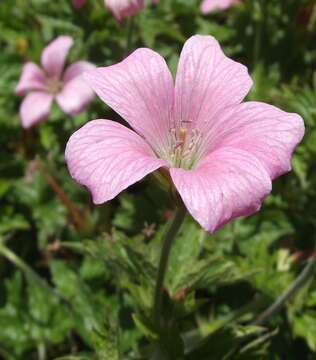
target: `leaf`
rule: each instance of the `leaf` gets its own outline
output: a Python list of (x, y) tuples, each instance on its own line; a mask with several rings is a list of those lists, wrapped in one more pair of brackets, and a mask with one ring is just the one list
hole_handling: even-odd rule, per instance
[(293, 320), (292, 319), (293, 332), (296, 336), (305, 338), (306, 341), (311, 350), (315, 352), (316, 350), (316, 311), (312, 310), (305, 310), (301, 315), (295, 316)]
[(120, 357), (119, 352), (119, 339), (118, 335), (119, 331), (117, 324), (111, 323), (108, 318), (105, 318), (101, 328), (96, 329), (93, 331), (92, 338), (93, 344), (97, 354), (98, 360), (119, 360)]

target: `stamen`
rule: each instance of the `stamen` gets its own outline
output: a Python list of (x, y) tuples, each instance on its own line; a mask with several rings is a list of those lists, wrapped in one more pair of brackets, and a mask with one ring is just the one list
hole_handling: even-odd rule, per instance
[(179, 130), (179, 135), (180, 141), (185, 142), (187, 130), (186, 129), (181, 127)]
[(49, 92), (53, 95), (55, 95), (59, 92), (60, 92), (63, 86), (62, 80), (61, 82), (58, 78), (48, 78), (46, 81), (47, 88)]
[[(195, 165), (199, 157), (200, 150), (202, 139), (202, 135), (198, 129), (194, 129), (190, 130), (184, 126), (181, 126), (179, 129), (173, 128), (169, 130), (170, 137), (169, 138), (169, 143), (170, 145), (168, 159), (174, 167), (180, 167), (186, 169), (192, 169)], [(191, 123), (191, 121), (183, 121), (180, 123)]]

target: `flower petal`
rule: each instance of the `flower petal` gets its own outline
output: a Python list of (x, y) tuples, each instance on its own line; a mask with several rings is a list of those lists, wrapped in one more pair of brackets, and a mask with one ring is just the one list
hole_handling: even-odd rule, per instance
[(136, 51), (120, 63), (112, 66), (100, 68), (84, 73), (88, 82), (101, 99), (117, 112), (140, 134), (152, 145), (155, 150), (161, 149), (166, 143), (172, 114), (174, 93), (173, 79), (163, 58), (152, 50), (143, 48)]
[(53, 99), (53, 96), (45, 92), (32, 92), (27, 94), (22, 103), (20, 109), (20, 114), (22, 122), (22, 126), (25, 128), (29, 128), (39, 122), (46, 119), (48, 117)]
[(196, 35), (190, 38), (185, 44), (180, 57), (176, 80), (175, 91), (175, 103), (176, 119), (180, 122), (179, 127), (183, 123), (198, 126), (200, 122), (210, 122), (217, 112), (221, 109), (231, 105), (240, 103), (248, 92), (252, 85), (252, 81), (245, 66), (226, 57), (216, 39), (211, 36)]
[(291, 157), (295, 148), (302, 139), (304, 135), (304, 123), (302, 118), (297, 114), (285, 112), (273, 106), (264, 103), (256, 102), (246, 102), (230, 109), (226, 109), (222, 114), (219, 114), (210, 131), (210, 136), (207, 141), (211, 145), (213, 149), (223, 146), (230, 146), (245, 150), (257, 157), (266, 169), (272, 179), (273, 179), (291, 170)]
[(202, 14), (207, 14), (213, 11), (220, 10), (225, 10), (236, 4), (240, 3), (240, 1), (238, 0), (204, 0), (201, 5), (201, 10)]
[(24, 95), (27, 91), (36, 90), (44, 90), (45, 88), (45, 75), (41, 68), (36, 64), (31, 62), (27, 62), (23, 67), (22, 73), (19, 81), (17, 85), (15, 90), (17, 95)]
[(65, 154), (68, 167), (72, 177), (81, 184), (86, 186), (92, 193), (94, 203), (99, 204), (110, 200), (129, 186), (140, 180), (145, 176), (162, 166), (166, 165), (166, 162), (155, 157), (154, 153), (146, 142), (133, 131), (115, 122), (108, 120), (95, 120), (86, 124), (72, 135), (67, 145)]
[(67, 67), (64, 73), (63, 78), (63, 82), (66, 83), (81, 75), (85, 72), (95, 69), (96, 67), (95, 65), (89, 62), (85, 61), (79, 61), (74, 63)]
[(144, 0), (105, 0), (104, 2), (106, 7), (110, 10), (117, 20), (120, 21), (124, 20), (124, 18), (135, 15), (141, 10), (144, 8)]
[(211, 153), (202, 161), (196, 169), (192, 170), (185, 170), (173, 167), (170, 171), (173, 181), (188, 210), (195, 219), (200, 223), (203, 228), (212, 233), (229, 221), (237, 217), (249, 215), (259, 210), (263, 198), (269, 194), (271, 190), (271, 181), (269, 175), (258, 159), (246, 151), (229, 147), (225, 147)]
[(65, 61), (69, 51), (73, 44), (73, 39), (69, 36), (59, 36), (54, 40), (43, 50), (41, 60), (42, 65), (46, 72), (49, 76), (53, 76), (57, 78), (60, 78), (62, 72), (64, 67)]
[(94, 93), (82, 76), (83, 72), (94, 69), (96, 67), (92, 64), (84, 61), (80, 61), (69, 66), (66, 70), (63, 79), (64, 85), (60, 93), (56, 97), (57, 102), (64, 112), (73, 116), (80, 112), (91, 102), (94, 97)]

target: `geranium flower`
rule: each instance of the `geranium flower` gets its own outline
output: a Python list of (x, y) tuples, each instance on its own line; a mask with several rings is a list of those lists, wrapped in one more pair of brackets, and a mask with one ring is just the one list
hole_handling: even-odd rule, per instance
[[(105, 7), (108, 8), (115, 17), (119, 22), (123, 21), (125, 18), (136, 15), (140, 11), (144, 8), (144, 0), (104, 0)], [(72, 0), (73, 6), (77, 9), (79, 9), (85, 4), (86, 0)], [(153, 5), (157, 5), (159, 2), (159, 0), (152, 0)]]
[(207, 14), (213, 11), (220, 10), (225, 10), (231, 7), (232, 6), (240, 3), (240, 0), (203, 0), (201, 6), (201, 10), (202, 14)]
[(72, 2), (73, 6), (77, 9), (80, 9), (86, 2), (86, 0), (72, 0)]
[[(136, 14), (144, 8), (144, 0), (104, 0), (105, 4), (106, 7), (110, 10), (117, 20), (121, 22), (123, 20), (128, 17), (136, 15)], [(152, 0), (153, 4), (158, 4), (159, 0)]]
[(77, 62), (71, 65), (63, 72), (66, 57), (73, 43), (73, 39), (68, 36), (60, 36), (53, 41), (43, 50), (41, 58), (42, 69), (35, 63), (29, 62), (24, 65), (21, 77), (16, 88), (16, 94), (22, 96), (26, 94), (20, 108), (20, 114), (23, 128), (28, 128), (47, 118), (49, 114), (54, 98), (62, 110), (69, 115), (75, 115), (83, 110), (90, 102), (94, 96), (93, 91), (85, 84), (81, 74), (96, 67), (90, 63), (85, 61)]
[(95, 205), (112, 199), (122, 191), (148, 174), (160, 168), (168, 172), (188, 211), (207, 231), (212, 232), (235, 217), (253, 214), (259, 209), (262, 201), (271, 192), (271, 180), (290, 170), (292, 152), (304, 135), (304, 126), (302, 118), (296, 114), (287, 113), (273, 106), (258, 102), (241, 102), (253, 84), (246, 67), (226, 57), (213, 36), (192, 36), (185, 44), (180, 59), (175, 84), (164, 60), (160, 55), (149, 49), (138, 49), (123, 61), (115, 65), (96, 69), (85, 74), (87, 81), (100, 97), (105, 102), (126, 120), (133, 130), (113, 121), (100, 119), (89, 122), (71, 136), (66, 148), (66, 159), (72, 178), (90, 189)]

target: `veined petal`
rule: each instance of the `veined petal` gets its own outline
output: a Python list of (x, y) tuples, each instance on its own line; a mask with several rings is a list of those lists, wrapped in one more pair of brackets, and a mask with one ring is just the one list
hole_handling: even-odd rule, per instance
[(170, 171), (172, 179), (186, 207), (193, 217), (200, 223), (203, 228), (212, 233), (220, 227), (236, 217), (249, 215), (259, 210), (262, 200), (271, 192), (271, 181), (269, 175), (258, 159), (246, 151), (229, 147), (223, 147), (209, 154), (199, 165), (195, 170), (185, 170), (178, 168), (172, 168)]
[(95, 120), (89, 122), (73, 134), (68, 142), (65, 155), (68, 167), (72, 177), (79, 183), (86, 186), (92, 194), (94, 203), (99, 204), (112, 199), (122, 191), (148, 174), (165, 165), (166, 162), (155, 157), (154, 153), (146, 142), (133, 131), (115, 122), (108, 120)]
[(43, 50), (41, 60), (42, 65), (48, 75), (52, 77), (60, 78), (62, 72), (65, 64), (65, 61), (69, 51), (73, 44), (73, 39), (69, 36), (59, 36), (54, 40)]
[(173, 106), (174, 90), (173, 80), (168, 68), (163, 58), (158, 54), (152, 50), (143, 48), (136, 51), (120, 63), (112, 66), (100, 68), (85, 73), (86, 79), (98, 96), (118, 113), (141, 135), (152, 145), (155, 150), (159, 150), (166, 144), (171, 122)]
[(45, 75), (41, 68), (36, 64), (31, 62), (27, 62), (23, 67), (22, 73), (19, 81), (17, 85), (15, 90), (17, 95), (24, 95), (27, 91), (36, 90), (44, 90), (45, 88)]
[(25, 128), (29, 128), (39, 122), (46, 119), (48, 117), (53, 99), (53, 96), (45, 92), (32, 92), (26, 95), (22, 102), (20, 109), (20, 114), (22, 122), (22, 126)]
[(91, 102), (94, 97), (94, 93), (82, 76), (83, 72), (94, 69), (95, 67), (94, 65), (88, 62), (80, 61), (69, 66), (66, 70), (64, 74), (63, 81), (64, 84), (61, 92), (57, 94), (56, 99), (58, 105), (62, 108), (64, 112), (73, 116), (82, 111)]
[(200, 123), (212, 121), (213, 117), (219, 110), (231, 105), (240, 103), (245, 97), (252, 85), (252, 81), (249, 75), (246, 67), (230, 59), (223, 53), (217, 40), (211, 36), (197, 35), (190, 38), (185, 44), (181, 54), (176, 78), (175, 93), (175, 107), (176, 117), (180, 127), (184, 124), (191, 124), (191, 126), (198, 127)]
[(212, 149), (224, 146), (230, 146), (247, 151), (258, 158), (268, 172), (271, 178), (273, 179), (291, 170), (291, 160), (292, 154), (295, 148), (302, 139), (304, 135), (304, 123), (302, 118), (297, 114), (285, 112), (273, 106), (264, 103), (256, 102), (246, 102), (226, 110), (219, 114), (209, 133), (209, 138), (208, 142)]

